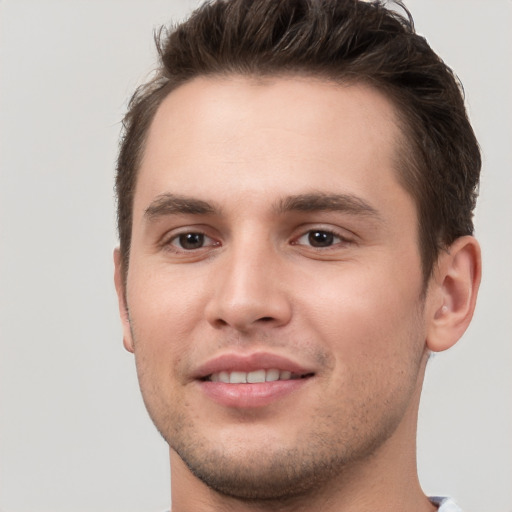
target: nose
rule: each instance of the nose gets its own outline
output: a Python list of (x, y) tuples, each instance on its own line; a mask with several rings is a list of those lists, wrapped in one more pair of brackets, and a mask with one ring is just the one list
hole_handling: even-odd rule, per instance
[(207, 321), (216, 329), (231, 328), (241, 333), (246, 333), (263, 328), (281, 327), (287, 324), (291, 319), (292, 307), (286, 288), (286, 281), (283, 274), (283, 266), (278, 254), (269, 244), (255, 248), (253, 243), (248, 246), (229, 249), (223, 254), (216, 263), (213, 292), (205, 310)]

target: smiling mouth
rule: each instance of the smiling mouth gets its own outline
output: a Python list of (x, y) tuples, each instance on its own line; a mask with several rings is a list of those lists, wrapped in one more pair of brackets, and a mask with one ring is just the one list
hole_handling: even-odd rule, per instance
[(295, 380), (308, 378), (313, 376), (313, 373), (307, 373), (303, 374), (295, 373), (287, 370), (269, 369), (259, 369), (250, 372), (236, 371), (222, 371), (205, 376), (202, 380), (206, 382), (218, 382), (228, 384), (252, 384), (269, 382)]

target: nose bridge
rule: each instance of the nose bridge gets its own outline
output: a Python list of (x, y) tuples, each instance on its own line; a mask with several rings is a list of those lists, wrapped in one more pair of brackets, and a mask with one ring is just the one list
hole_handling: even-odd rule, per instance
[(208, 321), (216, 327), (230, 326), (240, 331), (245, 331), (262, 324), (283, 325), (289, 321), (291, 309), (283, 284), (283, 280), (279, 278), (280, 258), (279, 252), (273, 245), (268, 234), (256, 229), (246, 231), (238, 237), (234, 237), (218, 260), (218, 273), (215, 289), (207, 309)]

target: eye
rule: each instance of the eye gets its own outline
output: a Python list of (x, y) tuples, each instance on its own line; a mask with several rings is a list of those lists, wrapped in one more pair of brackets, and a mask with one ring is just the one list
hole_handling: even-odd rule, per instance
[(177, 235), (170, 239), (168, 243), (173, 249), (178, 250), (190, 251), (197, 250), (202, 248), (211, 246), (218, 245), (215, 241), (206, 235), (202, 233), (198, 232), (186, 232)]
[(307, 239), (309, 244), (315, 247), (325, 247), (330, 246), (334, 243), (335, 237), (333, 233), (324, 231), (310, 231), (307, 235)]
[(308, 245), (312, 247), (319, 248), (324, 248), (332, 246), (341, 243), (346, 242), (346, 240), (340, 236), (336, 235), (334, 232), (326, 230), (314, 229), (315, 230), (310, 230), (298, 238), (295, 243), (302, 245)]
[(204, 235), (200, 233), (186, 233), (180, 235), (172, 241), (173, 243), (179, 245), (181, 249), (191, 250), (201, 248), (204, 244)]

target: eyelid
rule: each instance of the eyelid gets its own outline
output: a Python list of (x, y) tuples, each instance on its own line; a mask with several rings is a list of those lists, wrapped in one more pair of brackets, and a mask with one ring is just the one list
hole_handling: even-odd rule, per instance
[[(205, 243), (201, 248), (207, 247), (211, 246), (216, 245), (214, 240), (212, 238), (205, 234), (197, 231), (186, 231), (181, 233), (180, 233), (173, 236), (168, 240), (167, 244), (170, 244), (174, 246), (178, 247), (176, 243), (176, 245), (172, 242), (178, 241), (181, 236), (190, 234), (199, 235), (203, 236), (205, 241), (209, 240), (215, 243)], [(188, 249), (178, 248), (187, 252), (193, 251), (192, 250), (194, 249)]]
[[(298, 235), (293, 237), (291, 244), (294, 245), (303, 245), (318, 250), (327, 250), (338, 247), (341, 244), (352, 244), (356, 243), (357, 235), (346, 229), (338, 228), (332, 226), (328, 226), (315, 224), (313, 225), (301, 226), (301, 228)], [(316, 247), (306, 244), (299, 243), (300, 239), (315, 231), (328, 233), (333, 235), (336, 238), (340, 240), (332, 244), (332, 245), (324, 247)]]
[[(196, 226), (193, 225), (189, 226), (185, 226), (167, 231), (156, 244), (162, 249), (177, 254), (189, 254), (201, 251), (207, 250), (212, 247), (220, 246), (221, 244), (214, 235), (208, 233), (209, 230), (203, 226)], [(211, 241), (213, 243), (206, 243), (202, 247), (195, 249), (184, 249), (173, 243), (175, 241), (179, 239), (179, 237), (188, 234), (200, 234), (207, 240)]]

